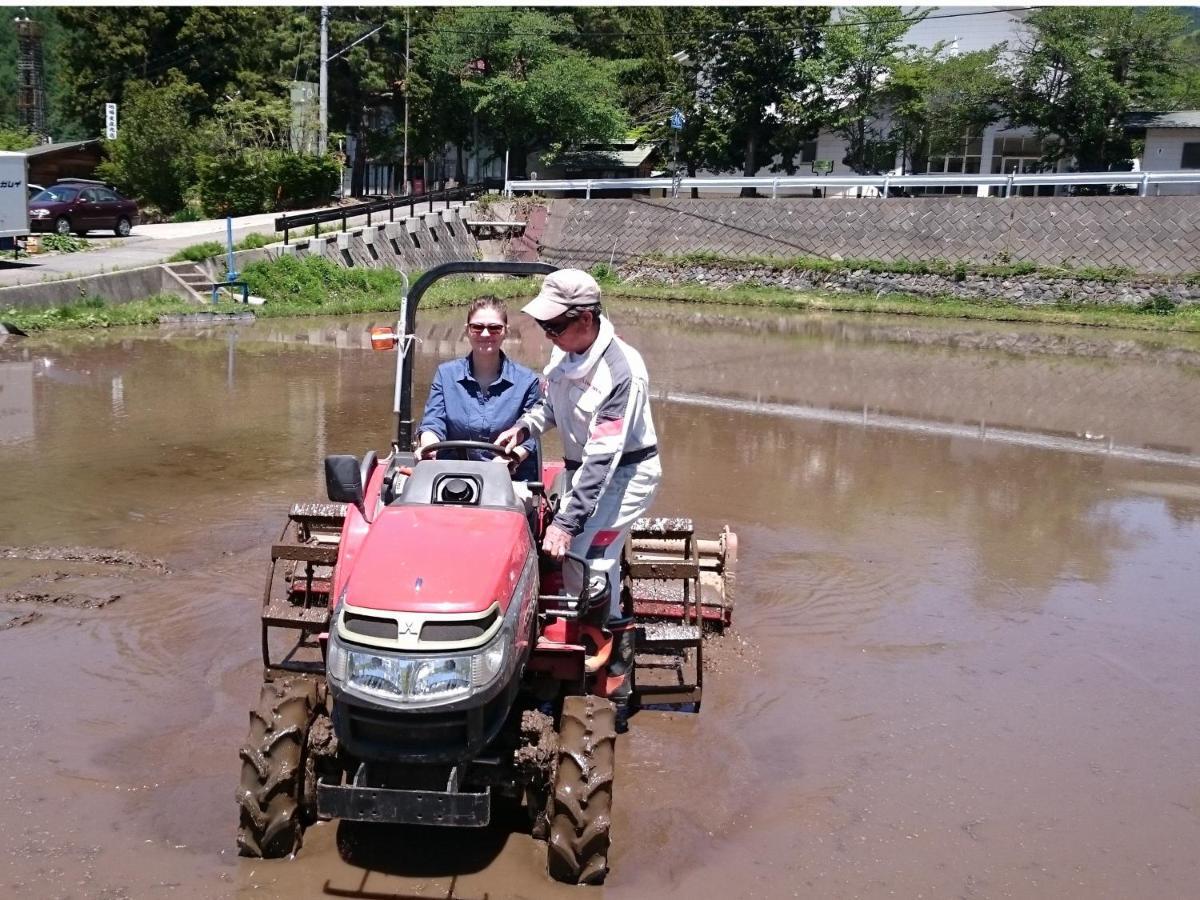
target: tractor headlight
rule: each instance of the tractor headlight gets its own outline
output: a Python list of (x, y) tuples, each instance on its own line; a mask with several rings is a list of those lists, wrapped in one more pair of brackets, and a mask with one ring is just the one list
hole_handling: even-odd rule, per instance
[(331, 635), (327, 655), (327, 674), (331, 681), (354, 692), (388, 701), (414, 705), (444, 702), (462, 698), (491, 686), (504, 671), (511, 637), (509, 627), (503, 627), (487, 645), (471, 653), (448, 655), (404, 655), (343, 644), (336, 636)]

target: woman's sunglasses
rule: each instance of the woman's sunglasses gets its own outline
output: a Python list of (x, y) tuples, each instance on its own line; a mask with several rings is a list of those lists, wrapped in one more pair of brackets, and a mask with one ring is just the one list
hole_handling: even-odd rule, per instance
[(486, 334), (502, 334), (507, 326), (503, 324), (473, 323), (469, 323), (468, 328), (471, 334), (478, 336)]

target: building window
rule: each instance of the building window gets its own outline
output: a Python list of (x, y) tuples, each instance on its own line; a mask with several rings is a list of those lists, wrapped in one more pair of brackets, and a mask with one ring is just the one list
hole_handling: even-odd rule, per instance
[[(982, 140), (980, 136), (968, 134), (962, 140), (961, 144), (945, 155), (929, 157), (926, 169), (926, 174), (977, 174), (981, 172)], [(918, 189), (927, 194), (975, 194), (976, 188), (972, 186), (949, 186)]]
[[(1033, 174), (1044, 171), (1046, 167), (1042, 160), (1043, 149), (1042, 142), (1038, 137), (1007, 136), (994, 138), (991, 172), (997, 175), (1020, 174)], [(1016, 193), (1021, 196), (1053, 196), (1054, 186), (1023, 186), (1016, 189)], [(1004, 195), (1005, 188), (992, 188), (992, 195)]]
[(797, 163), (802, 164), (810, 164), (817, 159), (817, 140), (807, 141), (801, 144), (798, 156)]
[(1183, 169), (1200, 169), (1200, 142), (1191, 142), (1182, 144), (1182, 151), (1180, 167)]

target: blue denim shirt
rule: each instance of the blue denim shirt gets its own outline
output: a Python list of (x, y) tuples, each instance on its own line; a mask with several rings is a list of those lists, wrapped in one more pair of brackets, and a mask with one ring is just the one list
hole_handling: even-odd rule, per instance
[[(436, 371), (418, 433), (430, 431), (442, 440), (467, 440), (492, 442), (499, 433), (514, 424), (519, 416), (542, 398), (539, 377), (531, 370), (511, 360), (501, 352), (502, 362), (498, 378), (485, 392), (473, 375), (469, 355), (442, 363)], [(540, 478), (534, 452), (534, 441), (531, 437), (524, 445), (530, 452), (530, 456), (518, 469), (513, 477), (519, 480), (536, 480)], [(484, 451), (467, 451), (471, 459), (487, 460), (492, 457)]]

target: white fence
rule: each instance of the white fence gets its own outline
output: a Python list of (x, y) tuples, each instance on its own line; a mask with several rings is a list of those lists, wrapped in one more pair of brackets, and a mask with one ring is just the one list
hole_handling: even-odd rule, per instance
[(1150, 196), (1152, 185), (1200, 184), (1200, 170), (1192, 172), (1109, 172), (989, 175), (854, 175), (754, 177), (656, 178), (538, 180), (506, 180), (505, 195), (511, 196), (516, 192), (585, 192), (585, 199), (590, 199), (593, 191), (622, 190), (662, 190), (674, 198), (682, 191), (699, 190), (739, 191), (744, 188), (768, 191), (774, 200), (781, 189), (810, 188), (841, 189), (862, 189), (866, 195), (888, 197), (912, 188), (949, 187), (1002, 188), (1004, 197), (1015, 196), (1021, 187), (1101, 185), (1118, 185), (1136, 189), (1140, 196)]

